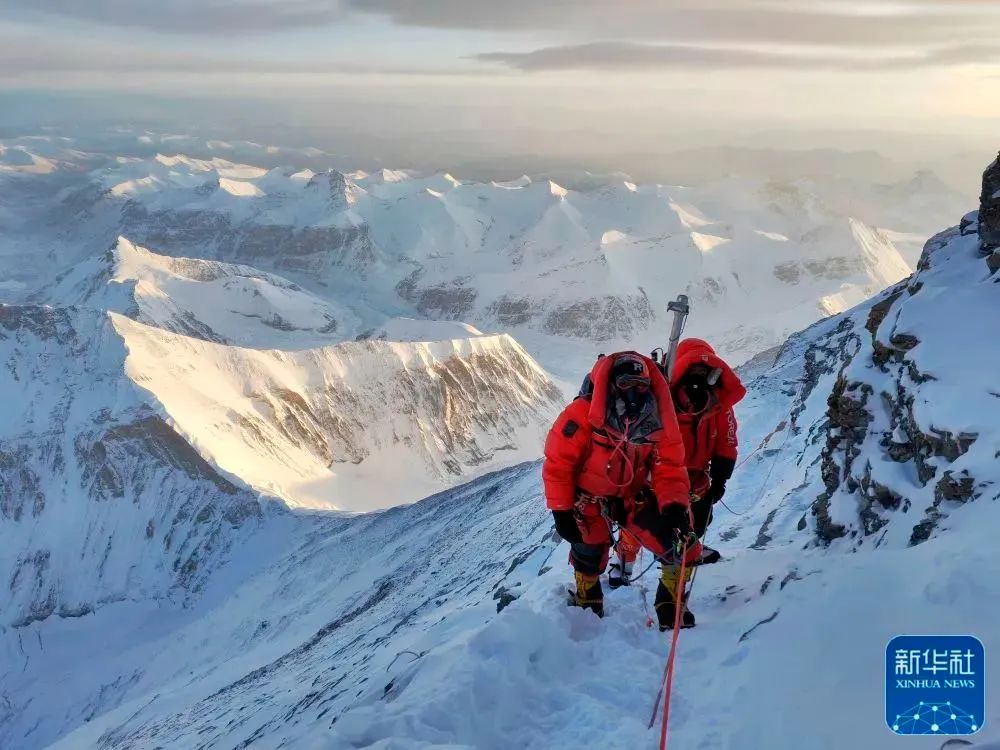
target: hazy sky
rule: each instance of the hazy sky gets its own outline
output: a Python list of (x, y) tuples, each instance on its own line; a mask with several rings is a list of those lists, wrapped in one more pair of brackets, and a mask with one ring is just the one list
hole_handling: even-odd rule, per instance
[[(797, 130), (886, 129), (955, 135), (1000, 135), (1000, 0), (473, 0), (0, 0), (0, 89), (20, 92), (103, 93), (198, 98), (224, 108), (234, 99), (271, 100), (268, 112), (292, 114), (310, 123), (358, 121), (372, 137), (391, 139), (411, 129), (441, 129), (499, 139), (539, 132), (577, 131), (635, 140), (636, 148), (666, 129), (737, 131), (767, 126)], [(15, 112), (0, 112), (0, 125)]]

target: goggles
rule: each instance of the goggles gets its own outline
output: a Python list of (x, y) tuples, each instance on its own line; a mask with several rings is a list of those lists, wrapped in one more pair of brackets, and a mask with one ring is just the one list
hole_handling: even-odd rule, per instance
[(615, 378), (615, 386), (620, 390), (626, 391), (635, 389), (641, 392), (645, 392), (649, 390), (650, 386), (650, 379), (643, 376), (628, 374), (623, 374)]

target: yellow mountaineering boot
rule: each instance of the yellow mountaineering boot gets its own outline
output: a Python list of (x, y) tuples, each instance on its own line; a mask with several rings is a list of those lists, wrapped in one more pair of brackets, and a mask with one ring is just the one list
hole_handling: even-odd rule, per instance
[[(680, 574), (680, 566), (674, 565), (663, 565), (661, 569), (661, 576), (657, 589), (654, 601), (654, 606), (657, 616), (660, 632), (665, 631), (673, 628), (676, 611), (675, 593), (678, 589)], [(695, 626), (695, 618), (692, 612), (687, 608), (687, 592), (681, 595), (681, 628), (690, 628)], [(682, 592), (686, 587), (687, 583), (691, 580), (693, 569), (689, 567), (685, 572), (684, 581), (681, 587)]]
[(603, 617), (603, 592), (599, 575), (586, 574), (575, 570), (576, 591), (571, 593), (570, 605), (592, 610), (598, 617)]

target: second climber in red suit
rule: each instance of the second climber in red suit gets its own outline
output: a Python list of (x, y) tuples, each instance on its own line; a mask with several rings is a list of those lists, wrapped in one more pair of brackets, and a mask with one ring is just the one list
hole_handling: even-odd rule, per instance
[(543, 476), (547, 507), (552, 511), (558, 534), (571, 544), (570, 561), (575, 571), (576, 589), (570, 602), (603, 615), (603, 592), (599, 578), (606, 568), (615, 523), (623, 530), (621, 536), (630, 538), (660, 556), (670, 556), (676, 536), (690, 534), (691, 523), (689, 476), (684, 459), (684, 448), (667, 381), (652, 360), (634, 352), (622, 352), (598, 359), (590, 375), (588, 387), (559, 415), (546, 440)]
[[(685, 460), (691, 488), (693, 531), (699, 539), (703, 537), (712, 518), (713, 507), (723, 496), (737, 461), (737, 423), (733, 408), (747, 393), (738, 376), (726, 362), (719, 357), (706, 341), (691, 338), (679, 343), (671, 380), (671, 389), (681, 433), (685, 447)], [(673, 592), (678, 591), (679, 568), (675, 565), (663, 565), (656, 598), (656, 608), (662, 629), (664, 622), (673, 622), (675, 607)], [(682, 626), (694, 627), (695, 617), (688, 607), (686, 594), (682, 602)], [(685, 576), (689, 581), (692, 568), (688, 568)]]

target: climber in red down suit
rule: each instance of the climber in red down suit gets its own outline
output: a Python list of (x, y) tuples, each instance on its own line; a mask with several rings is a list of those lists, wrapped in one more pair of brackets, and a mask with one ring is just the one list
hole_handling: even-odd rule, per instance
[[(684, 448), (667, 381), (652, 360), (634, 352), (622, 352), (598, 359), (582, 392), (558, 417), (546, 439), (543, 475), (547, 507), (552, 511), (558, 534), (571, 544), (570, 561), (575, 571), (576, 587), (571, 603), (603, 615), (603, 592), (599, 578), (607, 566), (614, 524), (622, 528), (621, 535), (667, 559), (673, 554), (674, 540), (689, 533), (692, 525), (688, 473), (684, 459)], [(688, 552), (693, 557), (701, 554), (694, 544)]]
[[(719, 357), (706, 341), (691, 338), (679, 343), (671, 381), (671, 389), (681, 433), (685, 446), (686, 464), (691, 488), (693, 531), (699, 539), (703, 537), (712, 518), (713, 507), (724, 495), (727, 483), (735, 468), (737, 457), (737, 423), (733, 408), (747, 393), (739, 378), (726, 362)], [(678, 565), (663, 565), (655, 602), (659, 621), (673, 622), (675, 602), (672, 593), (678, 590), (679, 569)], [(686, 593), (682, 602), (682, 627), (694, 627), (695, 619), (688, 607)], [(694, 568), (689, 567), (685, 573), (685, 587)]]

